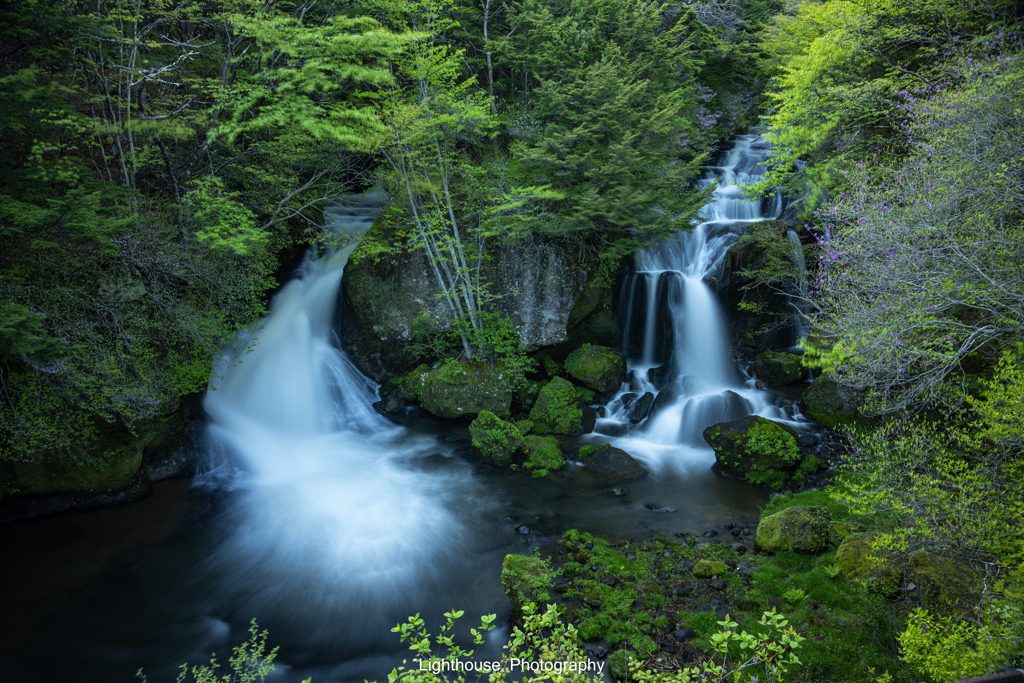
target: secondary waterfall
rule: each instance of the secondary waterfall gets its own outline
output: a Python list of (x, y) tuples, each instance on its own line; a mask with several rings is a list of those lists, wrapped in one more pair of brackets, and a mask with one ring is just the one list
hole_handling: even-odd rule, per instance
[(442, 544), (425, 542), (426, 536), (455, 538), (460, 530), (437, 494), (443, 482), (402, 462), (417, 450), (404, 434), (372, 409), (376, 387), (360, 374), (340, 349), (335, 328), (340, 283), (347, 255), (380, 209), (382, 200), (370, 194), (328, 216), (336, 238), (349, 243), (348, 248), (310, 248), (297, 274), (273, 299), (271, 310), (258, 327), (238, 337), (237, 351), (225, 355), (218, 363), (204, 404), (212, 422), (208, 429), (209, 450), (227, 463), (230, 484), (240, 495), (232, 537), (214, 554), (215, 573), (236, 575), (254, 614), (272, 612), (275, 606), (294, 600), (301, 621), (301, 605), (338, 603), (338, 609), (368, 607), (394, 600), (395, 591), (415, 584)]
[(737, 136), (734, 146), (722, 158), (720, 165), (707, 167), (699, 184), (705, 188), (718, 181), (712, 200), (701, 211), (702, 222), (690, 232), (680, 232), (677, 238), (648, 249), (637, 255), (635, 272), (624, 283), (621, 308), (625, 313), (623, 347), (629, 361), (629, 378), (619, 393), (606, 407), (604, 417), (598, 420), (596, 432), (615, 439), (617, 444), (652, 467), (705, 467), (713, 457), (701, 434), (705, 427), (755, 414), (781, 421), (791, 421), (790, 416), (769, 401), (769, 395), (753, 388), (753, 382), (743, 379), (734, 364), (721, 306), (707, 281), (719, 274), (727, 251), (745, 232), (750, 223), (777, 217), (781, 212), (781, 195), (759, 201), (748, 201), (743, 187), (761, 179), (770, 146), (757, 135)]

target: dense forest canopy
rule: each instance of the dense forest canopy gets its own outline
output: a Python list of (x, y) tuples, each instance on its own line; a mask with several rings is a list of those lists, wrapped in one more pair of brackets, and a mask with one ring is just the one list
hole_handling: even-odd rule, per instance
[[(0, 5), (0, 490), (17, 494), (19, 466), (100, 467), (114, 455), (106, 437), (112, 430), (142, 435), (207, 386), (216, 354), (263, 315), (279, 269), (293, 266), (298, 246), (322, 239), (323, 211), (346, 196), (379, 185), (389, 194), (387, 239), (371, 238), (361, 248), (366, 259), (422, 250), (454, 326), (421, 319), (415, 348), (421, 359), (502, 361), (514, 382), (533, 366), (513, 326), (498, 311), (486, 264), (504, 246), (531, 239), (559, 241), (587, 255), (605, 284), (637, 250), (691, 227), (712, 190), (694, 184), (719, 142), (754, 126), (774, 145), (771, 167), (757, 193), (784, 192), (810, 264), (804, 363), (858, 401), (857, 416), (844, 424), (851, 452), (832, 497), (884, 520), (874, 540), (876, 553), (937, 552), (990, 567), (994, 587), (956, 614), (917, 614), (900, 635), (906, 661), (936, 681), (1020, 661), (1024, 494), (1024, 70), (1018, 0), (700, 0), (660, 3), (637, 0), (207, 0), (73, 1), (26, 0)], [(761, 284), (791, 293), (796, 274), (783, 267), (762, 269)], [(792, 245), (777, 233), (775, 251), (788, 261)]]

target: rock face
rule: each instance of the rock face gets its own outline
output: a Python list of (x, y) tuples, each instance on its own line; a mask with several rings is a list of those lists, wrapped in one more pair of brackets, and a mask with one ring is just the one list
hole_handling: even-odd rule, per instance
[(580, 451), (580, 458), (586, 469), (603, 479), (619, 481), (639, 478), (645, 474), (645, 470), (629, 454), (622, 450), (606, 444), (602, 446), (584, 446)]
[(806, 378), (807, 373), (802, 364), (802, 357), (788, 352), (770, 351), (759, 353), (755, 361), (754, 368), (758, 378), (762, 380), (770, 387), (780, 387), (798, 382)]
[(626, 360), (624, 355), (618, 350), (606, 347), (594, 345), (587, 343), (568, 356), (565, 362), (565, 369), (571, 376), (592, 390), (599, 392), (606, 392), (618, 389), (626, 375)]
[(510, 602), (513, 612), (513, 619), (518, 622), (522, 621), (523, 613), (523, 605), (531, 602), (542, 606), (551, 600), (547, 587), (551, 577), (542, 560), (538, 557), (509, 554), (504, 557), (501, 575), (503, 589)]
[(577, 435), (593, 429), (593, 421), (584, 418), (593, 413), (570, 382), (560, 377), (556, 377), (541, 389), (528, 417), (533, 423), (533, 431), (537, 434), (554, 434)]
[(564, 464), (564, 458), (556, 438), (539, 436), (526, 436), (523, 440), (522, 449), (525, 456), (524, 466), (534, 471), (534, 476), (542, 476), (548, 472), (561, 469)]
[(899, 590), (902, 573), (891, 560), (883, 555), (875, 560), (871, 559), (874, 534), (855, 534), (846, 537), (837, 550), (835, 562), (844, 580), (861, 585), (873, 592), (886, 596), (894, 596)]
[(509, 417), (512, 395), (500, 364), (493, 366), (487, 363), (449, 362), (431, 370), (421, 377), (420, 400), (422, 407), (436, 416), (446, 418), (473, 417), (486, 410), (501, 418)]
[[(385, 208), (350, 257), (343, 278), (346, 342), (351, 357), (362, 372), (379, 380), (408, 370), (414, 359), (409, 357), (407, 345), (413, 338), (413, 322), (425, 314), (435, 332), (450, 331), (455, 318), (423, 250), (393, 248), (400, 239), (397, 230), (400, 215)], [(527, 352), (567, 341), (573, 329), (590, 341), (613, 343), (618, 328), (611, 308), (610, 288), (588, 281), (588, 273), (597, 268), (567, 242), (530, 236), (517, 242), (489, 244), (490, 261), (481, 274), (481, 279), (502, 296), (495, 304), (496, 310), (512, 319)], [(584, 341), (578, 338), (572, 349)]]
[[(749, 416), (740, 420), (713, 425), (704, 430), (703, 437), (715, 452), (717, 471), (734, 476), (750, 479), (757, 479), (757, 474), (780, 472), (796, 465), (799, 461), (799, 449), (796, 439), (796, 432), (789, 426), (757, 416)], [(752, 483), (765, 483), (760, 480)]]
[(469, 429), (472, 439), (473, 446), (479, 449), (487, 461), (498, 466), (506, 466), (511, 463), (513, 454), (519, 449), (523, 439), (521, 433), (514, 424), (502, 420), (489, 410), (482, 410), (470, 425)]
[(816, 506), (798, 506), (788, 508), (778, 513), (761, 518), (756, 531), (755, 543), (761, 549), (769, 552), (790, 551), (809, 553), (819, 552), (829, 545), (832, 522), (831, 516), (827, 508)]
[(823, 425), (832, 428), (855, 424), (864, 420), (858, 409), (859, 404), (863, 397), (863, 392), (857, 389), (839, 384), (827, 375), (823, 375), (816, 378), (812, 383), (803, 393), (802, 400), (807, 407), (809, 415)]

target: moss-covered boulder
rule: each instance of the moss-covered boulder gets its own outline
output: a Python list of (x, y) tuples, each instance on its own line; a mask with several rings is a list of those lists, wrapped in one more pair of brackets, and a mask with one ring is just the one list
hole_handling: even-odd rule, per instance
[(827, 375), (823, 375), (814, 379), (810, 386), (803, 392), (802, 399), (809, 415), (822, 425), (832, 428), (861, 425), (866, 422), (858, 407), (865, 393), (861, 390), (840, 384)]
[(787, 425), (757, 416), (749, 416), (739, 420), (716, 424), (704, 430), (703, 437), (715, 452), (716, 461), (714, 469), (721, 474), (743, 478), (755, 484), (777, 483), (785, 478), (784, 470), (792, 469), (799, 463), (800, 454), (795, 431)]
[(769, 386), (774, 387), (784, 386), (798, 382), (806, 378), (807, 372), (802, 365), (802, 357), (792, 353), (776, 351), (765, 351), (757, 355), (754, 366), (757, 376)]
[(692, 570), (693, 575), (698, 578), (709, 578), (726, 574), (728, 571), (728, 566), (724, 562), (702, 559), (697, 561)]
[(486, 409), (502, 419), (509, 416), (512, 397), (509, 379), (500, 364), (492, 365), (486, 363), (456, 362), (450, 360), (421, 377), (420, 402), (422, 407), (436, 416), (445, 418), (474, 417)]
[(407, 374), (390, 378), (382, 384), (380, 389), (381, 401), (381, 407), (387, 412), (398, 412), (404, 405), (418, 402), (427, 376), (431, 369), (428, 365), (422, 364)]
[(626, 360), (624, 355), (616, 349), (590, 344), (586, 344), (569, 355), (565, 362), (566, 371), (574, 378), (591, 389), (598, 392), (605, 392), (619, 388), (626, 375)]
[(473, 446), (480, 450), (486, 460), (491, 463), (498, 466), (506, 466), (511, 463), (513, 454), (518, 450), (523, 440), (522, 435), (516, 425), (502, 420), (489, 410), (482, 410), (470, 425), (469, 429), (472, 439)]
[(922, 606), (940, 612), (947, 612), (976, 603), (979, 586), (979, 577), (969, 565), (959, 561), (922, 551), (910, 557), (913, 579), (920, 591)]
[(581, 448), (579, 452), (579, 456), (585, 468), (602, 479), (616, 481), (635, 479), (643, 476), (645, 472), (642, 466), (625, 451), (606, 444), (601, 446), (588, 445)]
[(553, 437), (535, 436), (528, 436), (523, 439), (522, 448), (525, 458), (524, 466), (532, 470), (535, 476), (544, 476), (550, 471), (560, 470), (565, 461), (557, 439)]
[(837, 550), (835, 564), (840, 569), (840, 574), (845, 581), (861, 585), (872, 592), (891, 597), (899, 591), (902, 574), (893, 557), (886, 553), (872, 551), (873, 534), (854, 534), (846, 537)]
[(523, 604), (532, 603), (542, 606), (551, 600), (548, 588), (552, 573), (539, 557), (509, 554), (504, 557), (501, 575), (503, 589), (511, 604), (514, 621), (521, 622), (523, 615)]
[(831, 532), (833, 521), (828, 508), (816, 506), (795, 506), (761, 518), (756, 531), (755, 543), (761, 549), (768, 552), (790, 551), (806, 553), (816, 553), (826, 548), (831, 540)]
[(523, 411), (529, 411), (535, 403), (541, 389), (544, 385), (544, 382), (536, 381), (526, 379), (514, 390), (513, 397)]
[(538, 434), (556, 434), (577, 435), (583, 433), (587, 424), (584, 419), (585, 402), (572, 383), (562, 377), (556, 377), (541, 389), (528, 417), (534, 424), (533, 431)]

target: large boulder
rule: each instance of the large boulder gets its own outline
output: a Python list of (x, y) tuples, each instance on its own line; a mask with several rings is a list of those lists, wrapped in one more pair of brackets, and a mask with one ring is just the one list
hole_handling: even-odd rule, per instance
[(619, 481), (640, 478), (646, 472), (634, 458), (622, 450), (606, 444), (601, 446), (585, 446), (580, 449), (579, 457), (585, 468), (602, 479)]
[(783, 510), (778, 513), (761, 518), (756, 531), (755, 542), (760, 549), (770, 552), (789, 551), (808, 553), (816, 553), (826, 548), (831, 541), (832, 518), (827, 508), (818, 506), (794, 506)]
[(569, 375), (576, 379), (589, 388), (598, 392), (606, 392), (618, 389), (626, 375), (626, 360), (624, 355), (618, 350), (606, 347), (594, 345), (588, 343), (570, 354), (565, 361), (565, 368)]
[(886, 596), (893, 596), (899, 591), (902, 573), (889, 553), (871, 551), (875, 536), (871, 534), (854, 534), (846, 537), (839, 546), (836, 554), (835, 565), (839, 568), (842, 578), (848, 582), (861, 585), (873, 592)]
[(941, 612), (948, 612), (975, 604), (979, 587), (979, 577), (971, 567), (962, 562), (923, 551), (914, 554), (910, 559), (914, 581), (920, 589), (921, 601), (924, 607)]
[(528, 417), (533, 423), (533, 431), (537, 434), (554, 434), (577, 435), (593, 428), (593, 410), (589, 408), (572, 383), (562, 377), (556, 377), (541, 389)]
[(445, 418), (474, 417), (485, 410), (503, 418), (509, 416), (512, 397), (512, 393), (507, 375), (500, 364), (496, 364), (448, 361), (421, 377), (420, 398), (421, 406), (434, 415)]
[(716, 453), (715, 471), (723, 474), (742, 478), (757, 484), (764, 484), (773, 478), (783, 477), (783, 470), (791, 469), (799, 463), (800, 456), (796, 432), (787, 425), (757, 416), (749, 416), (739, 420), (716, 424), (704, 430), (703, 437)]
[(480, 450), (486, 460), (497, 466), (506, 466), (511, 463), (513, 454), (518, 450), (523, 440), (522, 434), (514, 424), (502, 420), (489, 410), (482, 410), (470, 425), (469, 429), (472, 439), (473, 446)]
[(533, 471), (534, 476), (544, 476), (547, 472), (561, 469), (564, 463), (564, 459), (557, 438), (531, 435), (523, 439), (522, 448), (525, 458), (524, 466)]
[(501, 576), (503, 590), (510, 602), (513, 612), (513, 619), (518, 622), (522, 620), (524, 603), (534, 603), (541, 607), (551, 600), (548, 590), (551, 574), (540, 557), (509, 554), (503, 560)]
[(807, 372), (802, 365), (802, 357), (796, 354), (778, 351), (766, 351), (758, 354), (754, 364), (754, 368), (758, 378), (771, 387), (780, 387), (798, 382), (806, 378)]
[(856, 425), (865, 421), (859, 410), (859, 405), (864, 396), (864, 391), (838, 383), (828, 375), (821, 375), (803, 392), (802, 399), (807, 408), (808, 414), (822, 425), (832, 428)]

